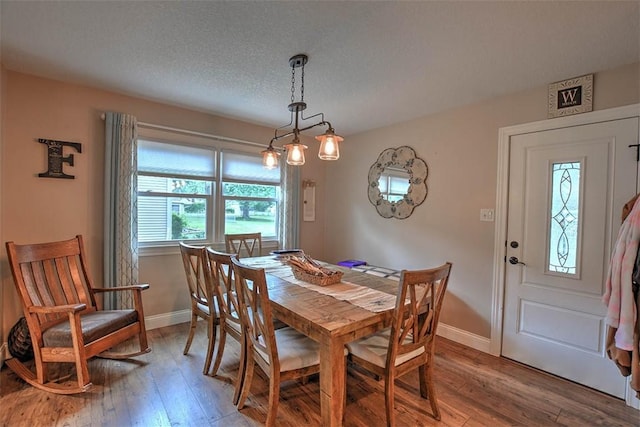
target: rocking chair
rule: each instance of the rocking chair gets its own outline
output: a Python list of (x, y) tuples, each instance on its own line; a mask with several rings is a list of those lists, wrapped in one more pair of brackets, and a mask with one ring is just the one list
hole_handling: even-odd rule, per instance
[[(107, 288), (94, 288), (88, 271), (82, 236), (78, 235), (71, 240), (17, 246), (14, 242), (6, 242), (7, 254), (15, 285), (21, 300), (33, 347), (35, 372), (15, 357), (5, 362), (16, 374), (28, 383), (40, 389), (58, 394), (73, 394), (87, 391), (91, 386), (87, 361), (94, 356), (113, 359), (124, 359), (150, 352), (147, 341), (141, 295), (142, 290), (148, 289), (148, 284)], [(102, 310), (96, 302), (96, 293), (127, 291), (133, 292), (134, 309)], [(48, 370), (51, 363), (75, 363), (76, 379), (50, 380)], [(137, 335), (140, 350), (132, 353), (117, 353), (108, 350)]]

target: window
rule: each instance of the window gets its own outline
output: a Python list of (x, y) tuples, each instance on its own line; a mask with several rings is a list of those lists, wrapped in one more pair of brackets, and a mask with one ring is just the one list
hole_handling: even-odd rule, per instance
[(224, 233), (262, 232), (263, 237), (275, 239), (278, 234), (278, 213), (280, 194), (280, 169), (267, 170), (262, 167), (261, 158), (258, 153), (243, 153), (230, 151), (214, 146), (199, 146), (140, 139), (138, 143), (138, 239), (141, 246), (165, 245), (171, 242), (180, 240), (210, 242), (222, 242)]
[(278, 203), (280, 186), (279, 182), (280, 174), (279, 170), (266, 170), (262, 164), (262, 158), (246, 154), (222, 152), (222, 200), (224, 204), (224, 233), (240, 233), (261, 232), (263, 236), (277, 236)]

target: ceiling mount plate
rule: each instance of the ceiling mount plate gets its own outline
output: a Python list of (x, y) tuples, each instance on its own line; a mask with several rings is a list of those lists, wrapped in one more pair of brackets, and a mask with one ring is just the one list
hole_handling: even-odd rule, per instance
[(289, 63), (290, 67), (294, 68), (298, 68), (305, 65), (308, 61), (308, 56), (304, 54), (298, 54), (293, 56), (289, 59)]
[(289, 111), (293, 112), (297, 112), (302, 111), (306, 109), (307, 105), (305, 102), (300, 102), (294, 102), (288, 105), (288, 107)]

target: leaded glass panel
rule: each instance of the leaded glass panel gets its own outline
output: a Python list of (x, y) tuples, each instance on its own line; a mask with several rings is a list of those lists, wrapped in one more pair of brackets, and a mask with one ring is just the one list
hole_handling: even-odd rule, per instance
[(567, 162), (563, 163), (553, 163), (552, 168), (552, 177), (550, 221), (549, 237), (548, 266), (549, 271), (575, 275), (577, 271), (579, 230), (579, 222), (581, 163), (577, 162)]

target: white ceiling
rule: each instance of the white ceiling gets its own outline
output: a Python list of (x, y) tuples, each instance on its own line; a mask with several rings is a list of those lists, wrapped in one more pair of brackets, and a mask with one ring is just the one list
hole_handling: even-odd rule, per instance
[(296, 53), (306, 53), (310, 58), (305, 70), (305, 100), (308, 104), (307, 115), (323, 112), (339, 134), (347, 135), (560, 80), (640, 61), (640, 2), (599, 1), (439, 2), (346, 1), (340, 2), (300, 1), (293, 2), (205, 1), (4, 1), (0, 2), (2, 62), (7, 69), (87, 85), (275, 127), (289, 123), (291, 72), (287, 59)]

